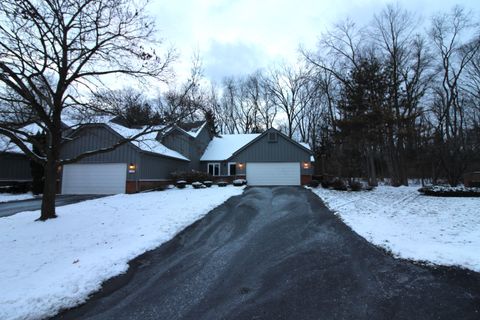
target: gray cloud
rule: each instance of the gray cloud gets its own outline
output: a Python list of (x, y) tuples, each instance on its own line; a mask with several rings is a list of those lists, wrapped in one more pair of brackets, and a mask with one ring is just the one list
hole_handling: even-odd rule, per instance
[(218, 83), (225, 77), (232, 76), (245, 75), (265, 66), (269, 60), (267, 55), (260, 47), (239, 42), (233, 43), (221, 43), (216, 41), (212, 41), (208, 51), (204, 53), (204, 63), (205, 75), (210, 79)]

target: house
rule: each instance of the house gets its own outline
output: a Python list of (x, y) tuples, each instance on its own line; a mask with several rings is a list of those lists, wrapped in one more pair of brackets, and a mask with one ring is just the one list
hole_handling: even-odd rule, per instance
[[(62, 169), (62, 178), (61, 189), (64, 194), (101, 194), (132, 193), (154, 188), (169, 183), (169, 175), (174, 171), (189, 170), (191, 160), (186, 157), (192, 155), (188, 143), (184, 144), (180, 138), (177, 139), (176, 151), (161, 143), (162, 138), (156, 131), (145, 135), (135, 141), (128, 142), (109, 152), (92, 155), (72, 164), (64, 165)], [(122, 139), (131, 137), (141, 132), (143, 128), (131, 129), (110, 121), (105, 123), (89, 124), (82, 126), (67, 137), (62, 149), (61, 155), (62, 159), (70, 159), (89, 150), (95, 150), (110, 147)], [(203, 133), (199, 132), (197, 138), (203, 137)], [(173, 141), (169, 141), (168, 145), (174, 145)], [(191, 143), (195, 143), (196, 139), (194, 137)], [(174, 136), (173, 131), (170, 135)]]
[[(214, 137), (206, 121), (201, 121), (176, 125), (160, 133), (154, 132), (144, 135), (136, 141), (128, 142), (113, 150), (85, 157), (71, 164), (67, 164), (62, 167), (60, 173), (61, 180), (59, 189), (66, 194), (100, 194), (133, 193), (153, 188), (170, 183), (170, 174), (176, 171), (197, 170), (210, 173), (216, 180), (232, 180), (236, 178), (246, 178), (249, 185), (298, 185), (306, 183), (311, 179), (312, 169), (311, 152), (308, 147), (289, 138), (275, 129), (270, 129), (261, 134), (246, 134), (224, 135)], [(67, 129), (63, 139), (61, 159), (72, 159), (88, 151), (108, 148), (119, 141), (139, 133), (143, 128), (128, 128), (114, 121), (105, 121), (101, 123), (84, 124), (73, 130)], [(5, 136), (0, 136), (0, 184), (10, 184), (14, 182), (31, 182), (30, 161), (20, 149), (13, 144)]]
[(281, 185), (297, 185), (309, 183), (313, 174), (312, 161), (312, 151), (304, 144), (298, 143), (277, 130), (272, 128), (261, 134), (243, 134), (223, 135), (212, 139), (200, 160), (200, 170), (205, 171), (215, 177), (228, 177), (245, 178), (249, 185), (258, 186)]
[[(9, 186), (21, 184), (31, 184), (32, 180), (31, 166), (31, 162), (24, 152), (6, 136), (0, 134), (0, 186)], [(32, 136), (43, 133), (43, 128), (34, 122), (20, 127), (18, 129)], [(66, 134), (69, 132), (70, 128), (65, 122), (62, 122), (62, 128)], [(27, 141), (25, 141), (26, 146), (31, 150), (33, 149), (32, 144)]]
[(29, 158), (25, 155), (23, 151), (14, 144), (6, 136), (0, 136), (0, 186), (9, 186), (21, 183), (26, 183), (30, 184), (32, 180), (32, 177)]

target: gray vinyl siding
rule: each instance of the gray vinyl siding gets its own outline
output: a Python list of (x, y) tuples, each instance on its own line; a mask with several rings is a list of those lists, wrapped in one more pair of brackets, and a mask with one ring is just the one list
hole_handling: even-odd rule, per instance
[(208, 145), (211, 140), (211, 135), (206, 124), (199, 133), (196, 138), (191, 140), (190, 149), (190, 155), (189, 159), (191, 160), (190, 164), (189, 169), (194, 170), (200, 170), (200, 159)]
[[(263, 136), (252, 144), (228, 160), (228, 162), (239, 162), (243, 163), (254, 162), (300, 162), (298, 163), (306, 162), (310, 163), (311, 154), (293, 142), (288, 140), (280, 134), (278, 134), (277, 142), (268, 142), (268, 134)], [(312, 169), (305, 169), (301, 168), (301, 174), (304, 175), (312, 174)], [(237, 174), (246, 174), (243, 172), (237, 172)]]
[(141, 153), (141, 156), (139, 166), (140, 176), (140, 180), (159, 180), (170, 179), (170, 174), (175, 171), (184, 171), (188, 169), (189, 162), (173, 159), (172, 159), (145, 153)]
[(173, 129), (174, 131), (167, 135), (163, 138), (162, 143), (164, 145), (168, 148), (174, 150), (178, 152), (184, 156), (190, 159), (190, 148), (191, 140), (190, 142), (191, 137), (182, 132), (180, 132), (176, 129)]
[(193, 170), (200, 170), (200, 159), (209, 143), (211, 140), (211, 136), (209, 132), (208, 128), (205, 124), (196, 138), (176, 129), (166, 136), (162, 139), (162, 143), (167, 147), (180, 153), (186, 157), (191, 161), (186, 169)]
[[(81, 128), (76, 134), (72, 136), (72, 140), (63, 144), (61, 154), (62, 159), (67, 159), (72, 158), (84, 152), (109, 147), (116, 143), (120, 138), (120, 137), (105, 127), (99, 126)], [(127, 143), (110, 152), (93, 155), (77, 162), (80, 163), (134, 163), (138, 165), (140, 160), (140, 152), (133, 146)], [(127, 173), (127, 180), (137, 180), (139, 175), (138, 171), (133, 174)]]
[(22, 154), (10, 153), (0, 153), (0, 181), (31, 181), (32, 177), (31, 176), (30, 162), (28, 158)]

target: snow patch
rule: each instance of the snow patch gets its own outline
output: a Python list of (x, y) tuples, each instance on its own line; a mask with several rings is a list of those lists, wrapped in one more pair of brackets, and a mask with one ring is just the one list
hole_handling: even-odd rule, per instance
[(34, 198), (33, 194), (29, 193), (23, 194), (16, 194), (4, 193), (0, 193), (0, 203), (5, 202), (13, 201), (24, 200), (32, 199)]
[(102, 282), (127, 270), (129, 261), (144, 252), (155, 248), (172, 238), (179, 232), (231, 197), (243, 193), (243, 188), (228, 187), (224, 188), (214, 187), (196, 190), (188, 187), (182, 190), (175, 189), (131, 195), (124, 194), (82, 202), (57, 208), (58, 218), (44, 222), (34, 222), (39, 215), (38, 211), (21, 213), (0, 219), (0, 246), (2, 250), (2, 257), (0, 265), (0, 319), (5, 320), (21, 319), (38, 319), (55, 315), (60, 309), (72, 307), (85, 301), (90, 294), (100, 289)]
[(372, 191), (366, 192), (345, 192), (323, 189), (312, 189), (326, 204), (329, 208), (336, 212), (348, 226), (360, 235), (372, 243), (391, 251), (395, 255), (402, 258), (428, 262), (434, 264), (452, 266), (459, 266), (480, 272), (480, 216), (479, 212), (480, 204), (480, 198), (448, 198), (424, 196), (418, 193), (418, 187), (396, 187), (381, 186)]

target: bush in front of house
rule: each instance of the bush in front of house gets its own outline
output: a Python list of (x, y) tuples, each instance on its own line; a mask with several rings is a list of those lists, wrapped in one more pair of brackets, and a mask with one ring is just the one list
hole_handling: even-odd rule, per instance
[(4, 186), (0, 187), (0, 193), (23, 194), (26, 193), (30, 191), (31, 191), (31, 183), (27, 182), (14, 182), (13, 184), (6, 186)]
[(480, 197), (480, 188), (474, 187), (470, 187), (460, 186), (454, 187), (448, 186), (437, 185), (433, 186), (426, 186), (417, 190), (421, 193), (428, 196), (449, 197)]
[(206, 187), (210, 188), (212, 186), (213, 182), (211, 181), (207, 181), (209, 180), (203, 182), (203, 183)]
[(347, 185), (343, 179), (337, 178), (332, 182), (331, 186), (334, 190), (341, 191), (346, 191), (348, 190)]
[(217, 184), (219, 187), (226, 187), (227, 186), (227, 182), (225, 181), (218, 181)]
[(200, 182), (197, 181), (192, 183), (192, 187), (195, 189), (205, 188), (204, 184), (203, 184)]
[(234, 181), (232, 182), (234, 186), (242, 186), (246, 184), (246, 180), (244, 179), (234, 179), (236, 180), (232, 180)]
[(191, 183), (199, 181), (211, 180), (211, 176), (208, 173), (194, 170), (189, 170), (191, 171), (177, 171), (170, 174), (172, 179), (172, 180), (176, 181), (179, 180), (183, 180), (187, 182), (187, 183)]
[(311, 180), (308, 184), (308, 186), (312, 188), (316, 188), (319, 187), (320, 183), (318, 180)]
[(363, 188), (363, 184), (359, 181), (358, 181), (352, 180), (354, 181), (350, 181), (349, 186), (350, 190), (353, 191), (361, 191)]
[(183, 180), (180, 180), (176, 181), (176, 182), (175, 186), (180, 189), (184, 189), (186, 187), (187, 181)]

